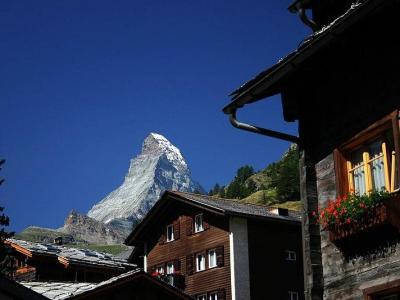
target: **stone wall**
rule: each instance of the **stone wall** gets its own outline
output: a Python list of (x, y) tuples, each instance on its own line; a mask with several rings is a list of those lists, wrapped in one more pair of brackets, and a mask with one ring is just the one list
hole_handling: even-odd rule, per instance
[[(400, 247), (398, 243), (383, 255), (374, 257), (360, 257), (351, 260), (345, 259), (340, 250), (334, 244), (329, 241), (328, 231), (321, 231), (321, 240), (322, 258), (324, 281), (324, 299), (328, 300), (351, 299), (363, 299), (363, 289), (400, 279)], [(328, 199), (336, 199), (336, 185), (335, 170), (333, 153), (316, 164), (316, 170), (318, 197), (318, 206), (321, 208), (326, 206)]]

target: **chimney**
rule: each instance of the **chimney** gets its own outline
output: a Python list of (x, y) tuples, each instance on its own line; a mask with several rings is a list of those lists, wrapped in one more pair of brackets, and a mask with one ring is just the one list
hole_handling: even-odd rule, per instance
[(57, 236), (59, 237), (54, 238), (54, 244), (59, 245), (63, 245), (63, 237), (61, 236)]
[(277, 215), (282, 216), (289, 216), (289, 210), (285, 208), (276, 207), (278, 208), (273, 208), (270, 212)]

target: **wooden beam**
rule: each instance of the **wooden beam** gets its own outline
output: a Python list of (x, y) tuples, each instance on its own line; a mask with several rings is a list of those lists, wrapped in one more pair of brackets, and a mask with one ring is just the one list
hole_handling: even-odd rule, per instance
[(400, 123), (399, 119), (400, 119), (398, 110), (397, 110), (393, 113), (392, 118), (393, 135), (394, 139), (395, 157), (395, 161), (397, 168), (397, 186), (395, 186), (395, 190), (399, 188), (400, 174), (400, 135), (399, 131)]
[(29, 257), (32, 257), (32, 252), (29, 250), (15, 243), (6, 240), (4, 243), (17, 251)]
[(391, 187), (389, 176), (389, 172), (388, 155), (386, 144), (384, 141), (382, 144), (382, 149), (384, 166), (384, 170), (385, 186), (386, 191), (391, 192), (392, 192)]

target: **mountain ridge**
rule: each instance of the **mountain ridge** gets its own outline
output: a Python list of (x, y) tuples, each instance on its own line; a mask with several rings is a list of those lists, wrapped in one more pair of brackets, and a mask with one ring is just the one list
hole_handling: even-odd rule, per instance
[(203, 191), (202, 187), (196, 182), (192, 180), (190, 170), (179, 149), (170, 142), (170, 141), (160, 134), (151, 132), (146, 138), (143, 143), (141, 153), (131, 160), (129, 168), (121, 185), (119, 186), (91, 208), (87, 214), (90, 217), (106, 224), (110, 223), (114, 226), (123, 229), (132, 228), (131, 225), (136, 223), (143, 218), (159, 198), (166, 189), (191, 192), (198, 191)]

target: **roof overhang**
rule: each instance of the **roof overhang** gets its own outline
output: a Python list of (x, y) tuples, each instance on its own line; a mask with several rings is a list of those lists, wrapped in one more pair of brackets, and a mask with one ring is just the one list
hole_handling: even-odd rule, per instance
[(319, 51), (337, 40), (339, 36), (346, 32), (350, 27), (361, 20), (382, 5), (392, 1), (378, 0), (366, 0), (362, 3), (357, 5), (353, 5), (346, 13), (335, 20), (330, 24), (324, 27), (309, 37), (298, 49), (282, 59), (272, 67), (261, 73), (252, 80), (246, 83), (231, 94), (232, 98), (232, 102), (225, 106), (222, 111), (226, 114), (233, 114), (238, 108), (242, 108), (245, 105), (274, 95), (282, 92), (282, 83), (291, 76), (311, 57)]
[[(174, 203), (171, 201), (177, 201), (186, 205), (204, 210), (223, 217), (241, 217), (249, 219), (253, 219), (299, 225), (302, 223), (299, 219), (279, 216), (263, 216), (255, 214), (244, 213), (232, 211), (221, 208), (204, 203), (191, 198), (191, 199), (186, 198), (178, 193), (169, 191), (165, 191), (161, 197), (156, 203), (143, 220), (140, 222), (126, 239), (124, 244), (138, 246), (145, 242), (142, 237), (146, 236), (149, 226), (159, 226), (159, 218), (161, 211)], [(130, 257), (133, 258), (133, 252)]]
[(100, 294), (107, 291), (113, 290), (127, 284), (140, 280), (141, 283), (147, 282), (161, 288), (168, 294), (172, 296), (177, 299), (193, 299), (192, 297), (184, 293), (178, 289), (165, 282), (160, 280), (141, 270), (142, 271), (135, 271), (127, 275), (121, 275), (99, 284), (96, 288), (89, 290), (73, 296), (69, 299), (79, 300), (77, 299), (93, 299)]

